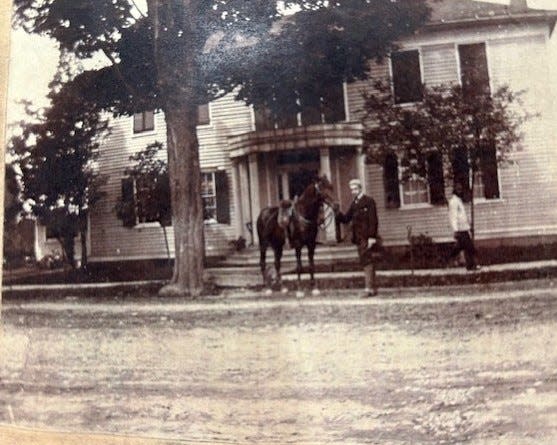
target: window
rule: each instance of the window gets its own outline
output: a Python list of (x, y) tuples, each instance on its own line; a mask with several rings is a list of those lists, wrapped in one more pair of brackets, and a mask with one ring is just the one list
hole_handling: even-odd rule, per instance
[(296, 127), (317, 124), (336, 123), (346, 120), (343, 83), (330, 86), (325, 92), (319, 92), (310, 87), (303, 91), (298, 91), (287, 98), (283, 97), (280, 101), (274, 100), (269, 104), (259, 104), (254, 107), (254, 113), (256, 129), (260, 131), (264, 130)]
[(201, 189), (201, 193), (203, 204), (203, 214), (205, 222), (215, 222), (223, 224), (230, 224), (230, 211), (229, 196), (228, 177), (226, 171), (221, 170), (214, 172), (202, 173)]
[(200, 125), (209, 125), (210, 123), (210, 112), (209, 105), (207, 102), (206, 104), (198, 105), (197, 114), (197, 124)]
[(205, 221), (214, 222), (217, 220), (216, 215), (217, 208), (216, 193), (215, 172), (209, 173), (202, 173), (201, 192), (202, 199), (203, 203), (203, 213)]
[(403, 178), (403, 172), (396, 155), (393, 152), (386, 157), (383, 170), (384, 176), (385, 199), (387, 208), (397, 208), (402, 205), (406, 206), (423, 204), (442, 205), (446, 203), (444, 185), (443, 165), (441, 154), (433, 150), (421, 163), (419, 171)]
[(137, 223), (143, 223), (158, 222), (159, 220), (158, 209), (148, 203), (153, 199), (151, 195), (154, 191), (152, 186), (144, 179), (140, 178), (135, 181), (135, 197), (136, 201)]
[(392, 76), (394, 95), (394, 100), (396, 104), (416, 102), (421, 101), (423, 97), (419, 50), (411, 50), (392, 53), (391, 56)]
[[(171, 225), (171, 210), (170, 187), (167, 175), (154, 184), (145, 182), (128, 177), (122, 179), (121, 187), (121, 202), (117, 207), (117, 212), (125, 227), (133, 227), (138, 224), (159, 222), (165, 226)], [(210, 222), (216, 222), (224, 224), (230, 224), (230, 213), (228, 180), (226, 170), (207, 173), (202, 173), (201, 192), (204, 220)]]
[(472, 99), (479, 94), (490, 94), (490, 88), (488, 64), (487, 59), (485, 43), (462, 45), (458, 47), (461, 75), (461, 80), (464, 97)]
[[(478, 171), (476, 172), (474, 180), (474, 199), (499, 199), (500, 195), (496, 151), (494, 145), (486, 145), (482, 150), (479, 159)], [(460, 183), (465, 191), (465, 201), (469, 201), (471, 195), (472, 177), (470, 169), (470, 162), (469, 155), (466, 149), (455, 150), (453, 161), (453, 168), (454, 184)]]
[(154, 130), (154, 111), (145, 111), (140, 113), (135, 113), (133, 117), (133, 132), (137, 133)]

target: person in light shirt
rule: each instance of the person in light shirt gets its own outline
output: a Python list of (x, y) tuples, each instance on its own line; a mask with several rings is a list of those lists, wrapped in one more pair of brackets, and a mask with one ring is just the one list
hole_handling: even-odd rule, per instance
[(369, 297), (377, 295), (377, 289), (375, 273), (375, 260), (374, 256), (375, 252), (379, 246), (378, 241), (378, 221), (375, 202), (371, 197), (363, 193), (361, 181), (358, 179), (353, 179), (348, 182), (353, 198), (354, 198), (348, 211), (344, 215), (336, 206), (335, 211), (335, 217), (337, 222), (346, 224), (352, 221), (352, 243), (357, 245), (358, 253), (361, 266), (363, 267), (365, 280), (365, 290), (364, 297)]
[(453, 193), (448, 204), (448, 210), (449, 222), (453, 232), (456, 243), (454, 247), (448, 256), (447, 263), (453, 260), (462, 251), (464, 251), (467, 271), (478, 270), (479, 268), (476, 262), (476, 253), (474, 245), (470, 235), (470, 225), (464, 204), (462, 199), (463, 195), (463, 189), (462, 184), (456, 183), (453, 188)]

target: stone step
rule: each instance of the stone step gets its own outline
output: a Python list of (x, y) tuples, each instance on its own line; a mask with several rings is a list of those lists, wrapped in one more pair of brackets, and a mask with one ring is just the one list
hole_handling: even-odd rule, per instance
[[(357, 261), (357, 252), (355, 247), (351, 245), (329, 246), (331, 245), (318, 245), (316, 249), (314, 259), (316, 264), (327, 264), (336, 262), (351, 261)], [(220, 262), (219, 265), (225, 267), (233, 267), (238, 266), (243, 267), (258, 266), (260, 257), (259, 249), (251, 247), (245, 251), (235, 253)], [(294, 249), (286, 248), (283, 253), (281, 264), (286, 265), (295, 264), (296, 261)], [(267, 251), (267, 262), (272, 262), (274, 257), (273, 251), (270, 247)], [(303, 263), (307, 263), (307, 249), (302, 249), (302, 259)]]

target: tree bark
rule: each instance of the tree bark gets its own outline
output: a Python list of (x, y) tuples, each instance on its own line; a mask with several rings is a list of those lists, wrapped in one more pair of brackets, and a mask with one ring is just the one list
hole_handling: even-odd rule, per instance
[[(199, 102), (199, 83), (200, 73), (197, 56), (202, 47), (197, 47), (196, 23), (199, 18), (195, 13), (197, 4), (195, 0), (180, 0), (181, 7), (176, 9), (174, 3), (161, 0), (147, 0), (153, 35), (157, 82), (163, 105), (167, 129), (167, 144), (173, 227), (175, 242), (175, 258), (173, 275), (170, 283), (159, 291), (159, 295), (177, 297), (198, 297), (203, 289), (203, 256), (204, 250), (203, 227), (203, 215), (201, 197), (201, 179), (197, 133), (197, 106)], [(178, 36), (182, 36), (178, 43)]]
[(161, 289), (160, 296), (184, 296), (195, 297), (199, 296), (203, 288), (203, 253), (204, 249), (203, 234), (203, 215), (201, 199), (199, 153), (195, 125), (195, 118), (190, 105), (183, 108), (165, 110), (167, 129), (167, 144), (173, 218), (173, 226), (175, 238), (175, 259), (173, 275), (170, 283)]

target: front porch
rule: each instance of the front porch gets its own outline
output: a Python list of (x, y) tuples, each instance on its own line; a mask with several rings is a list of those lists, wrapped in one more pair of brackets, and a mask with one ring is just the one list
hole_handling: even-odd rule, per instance
[[(339, 123), (337, 124), (320, 124), (302, 127), (250, 132), (231, 137), (229, 141), (229, 155), (232, 162), (232, 171), (235, 202), (237, 233), (246, 239), (250, 245), (258, 244), (257, 234), (252, 229), (261, 209), (271, 206), (276, 206), (281, 199), (293, 199), (301, 194), (315, 175), (326, 175), (333, 185), (336, 201), (344, 208), (348, 207), (351, 197), (347, 184), (350, 179), (357, 177), (365, 184), (365, 171), (364, 156), (362, 152), (362, 127), (360, 123)], [(335, 240), (334, 225), (330, 223), (319, 237), (320, 242), (331, 242)]]

